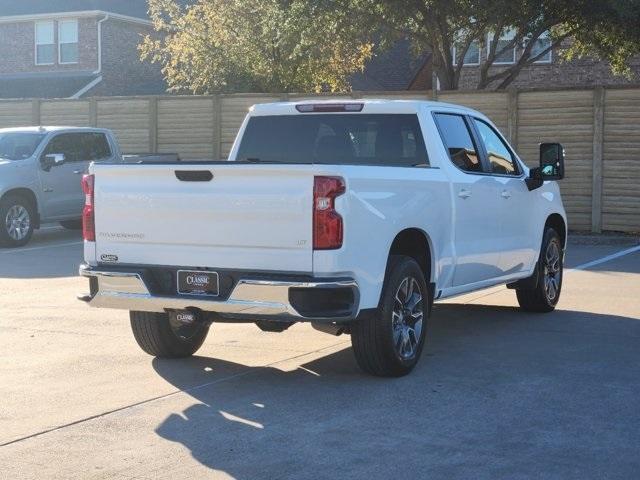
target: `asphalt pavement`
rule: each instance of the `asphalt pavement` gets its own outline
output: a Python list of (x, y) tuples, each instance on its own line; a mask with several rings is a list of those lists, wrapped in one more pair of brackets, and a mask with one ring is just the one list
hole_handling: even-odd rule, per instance
[(555, 313), (529, 314), (518, 311), (514, 292), (498, 287), (445, 301), (434, 306), (424, 357), (411, 375), (397, 380), (368, 377), (358, 371), (347, 336), (333, 337), (299, 324), (283, 333), (263, 332), (253, 325), (213, 325), (209, 337), (195, 358), (183, 360), (157, 360), (142, 353), (131, 336), (127, 312), (91, 309), (74, 298), (88, 287), (76, 272), (83, 253), (79, 233), (52, 226), (37, 233), (28, 247), (0, 252), (0, 479), (190, 479), (213, 478), (264, 479), (368, 479), (410, 478), (441, 479), (544, 479), (640, 478), (640, 251), (634, 238), (603, 244), (570, 245), (561, 301)]

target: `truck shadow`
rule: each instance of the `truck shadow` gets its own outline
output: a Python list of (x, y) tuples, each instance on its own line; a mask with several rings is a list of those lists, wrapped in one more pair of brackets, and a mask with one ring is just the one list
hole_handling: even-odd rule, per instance
[[(187, 447), (194, 458), (204, 466), (237, 478), (509, 478), (526, 471), (559, 478), (587, 478), (598, 472), (610, 472), (611, 459), (616, 458), (616, 476), (631, 478), (640, 468), (640, 459), (633, 453), (640, 440), (640, 422), (636, 407), (640, 392), (640, 319), (566, 310), (544, 315), (523, 314), (514, 308), (448, 304), (437, 305), (429, 333), (431, 337), (420, 364), (411, 375), (398, 379), (371, 378), (359, 373), (349, 347), (307, 363), (290, 372), (271, 367), (249, 367), (213, 358), (197, 357), (179, 361), (153, 360), (153, 366), (158, 374), (193, 397), (197, 403), (166, 418), (155, 430), (160, 437)], [(188, 389), (201, 379), (205, 387)], [(191, 375), (194, 369), (203, 373), (199, 379)]]

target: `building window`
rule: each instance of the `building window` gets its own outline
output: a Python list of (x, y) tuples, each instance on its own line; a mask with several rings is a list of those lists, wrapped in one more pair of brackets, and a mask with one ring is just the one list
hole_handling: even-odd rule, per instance
[[(548, 32), (546, 32), (535, 40), (531, 52), (531, 58), (534, 58), (541, 53), (547, 49), (551, 46), (552, 42)], [(534, 63), (552, 63), (552, 50), (550, 49), (536, 61)]]
[[(480, 65), (480, 40), (473, 40), (464, 56), (463, 65)], [(459, 61), (458, 54), (458, 48), (454, 45), (452, 54), (455, 62)]]
[(54, 64), (55, 60), (54, 21), (42, 21), (35, 23), (35, 63), (38, 65), (49, 65)]
[(58, 22), (59, 61), (60, 64), (70, 64), (78, 62), (78, 24), (77, 20), (63, 20)]
[[(511, 64), (515, 63), (516, 53), (515, 45), (508, 49), (501, 51), (511, 42), (512, 42), (516, 32), (510, 31), (505, 31), (499, 37), (495, 51), (496, 53), (494, 63), (495, 65), (504, 64)], [(488, 48), (491, 49), (491, 43), (494, 35), (489, 32)]]

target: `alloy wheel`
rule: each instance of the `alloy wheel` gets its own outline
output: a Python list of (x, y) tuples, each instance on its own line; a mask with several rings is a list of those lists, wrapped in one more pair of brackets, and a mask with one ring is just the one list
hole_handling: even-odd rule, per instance
[(394, 347), (396, 354), (401, 358), (405, 360), (413, 358), (417, 354), (422, 335), (424, 312), (423, 297), (417, 280), (412, 277), (406, 277), (400, 284), (396, 292), (394, 300), (394, 308), (392, 312), (392, 323)]
[(31, 225), (29, 211), (23, 206), (18, 204), (10, 207), (5, 218), (5, 227), (8, 234), (14, 241), (21, 241), (28, 235)]
[(547, 299), (551, 304), (556, 300), (559, 293), (561, 279), (562, 275), (561, 266), (561, 253), (559, 245), (556, 241), (550, 241), (545, 252), (544, 263), (544, 288)]

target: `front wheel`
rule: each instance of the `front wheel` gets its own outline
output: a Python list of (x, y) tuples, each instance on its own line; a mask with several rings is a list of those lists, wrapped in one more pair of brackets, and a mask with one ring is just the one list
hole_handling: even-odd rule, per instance
[(180, 321), (177, 314), (130, 311), (130, 318), (131, 327), (136, 341), (143, 351), (153, 356), (168, 358), (178, 358), (191, 356), (201, 347), (209, 331), (209, 325), (201, 322), (188, 322)]
[(26, 245), (30, 240), (34, 230), (35, 216), (35, 210), (32, 204), (25, 197), (18, 195), (9, 195), (0, 202), (0, 246), (9, 247), (18, 247)]
[(557, 232), (552, 228), (547, 228), (544, 235), (540, 254), (536, 271), (537, 278), (534, 287), (524, 288), (517, 288), (516, 293), (519, 304), (523, 310), (533, 312), (550, 312), (554, 310), (559, 300), (561, 291), (563, 275), (563, 249), (561, 240)]
[(358, 320), (351, 328), (352, 345), (357, 362), (362, 370), (375, 376), (396, 377), (408, 374), (416, 365), (424, 347), (427, 322), (431, 302), (425, 279), (425, 274), (413, 258), (405, 256), (391, 256), (382, 293), (381, 304), (375, 314)]

